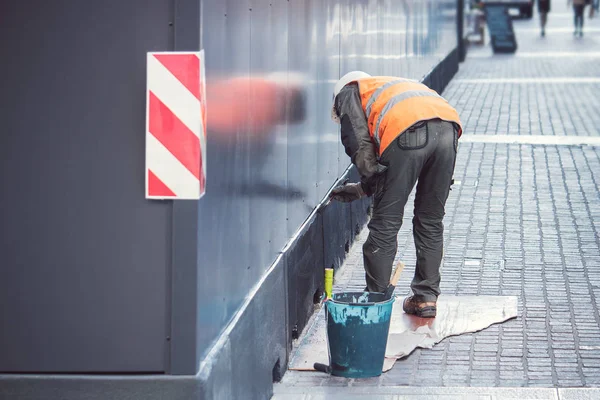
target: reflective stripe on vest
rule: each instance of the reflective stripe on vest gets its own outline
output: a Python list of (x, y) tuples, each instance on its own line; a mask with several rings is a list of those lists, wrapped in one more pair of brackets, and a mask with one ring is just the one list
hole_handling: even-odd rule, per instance
[(412, 91), (407, 91), (399, 94), (391, 98), (386, 104), (379, 115), (376, 123), (375, 128), (373, 135), (379, 147), (380, 144), (379, 141), (380, 141), (379, 134), (378, 134), (381, 122), (387, 113), (393, 106), (402, 101), (410, 98), (417, 97), (433, 97), (442, 98), (436, 93), (423, 90), (414, 90)]
[(377, 99), (383, 91), (397, 84), (408, 82), (418, 83), (417, 81), (408, 79), (398, 79), (393, 81), (388, 82), (377, 89), (372, 95), (367, 103), (365, 113), (368, 120), (370, 116), (372, 106)]
[(378, 76), (360, 79), (356, 82), (358, 83), (362, 106), (366, 116), (369, 133), (378, 148), (379, 155), (381, 155), (393, 140), (413, 125), (419, 122), (438, 118), (442, 120), (456, 123), (459, 127), (459, 137), (462, 132), (461, 123), (457, 112), (445, 99), (425, 85), (414, 80), (385, 76)]

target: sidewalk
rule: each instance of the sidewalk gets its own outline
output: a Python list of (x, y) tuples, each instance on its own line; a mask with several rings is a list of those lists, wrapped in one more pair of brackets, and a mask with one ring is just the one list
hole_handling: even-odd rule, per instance
[[(379, 378), (357, 380), (331, 377), (321, 373), (289, 371), (275, 388), (275, 399), (318, 398), (338, 399), (347, 398), (455, 399), (470, 398), (482, 399), (527, 398), (550, 399), (600, 398), (600, 389), (583, 389), (560, 391), (555, 388), (600, 388), (600, 202), (600, 18), (585, 19), (584, 38), (574, 38), (572, 32), (572, 11), (562, 3), (553, 2), (545, 39), (539, 36), (537, 12), (532, 21), (515, 21), (519, 49), (516, 55), (493, 56), (489, 47), (470, 50), (468, 58), (443, 94), (458, 110), (466, 129), (459, 150), (455, 174), (456, 183), (448, 199), (445, 223), (445, 256), (442, 272), (442, 293), (456, 295), (515, 295), (519, 297), (519, 318), (480, 332), (446, 339), (430, 350), (417, 350)], [(396, 293), (407, 296), (415, 264), (414, 246), (412, 238), (412, 197), (407, 205), (399, 240), (398, 258), (407, 263)], [(368, 233), (366, 228), (351, 250), (347, 261), (336, 278), (337, 290), (364, 288), (362, 245)]]

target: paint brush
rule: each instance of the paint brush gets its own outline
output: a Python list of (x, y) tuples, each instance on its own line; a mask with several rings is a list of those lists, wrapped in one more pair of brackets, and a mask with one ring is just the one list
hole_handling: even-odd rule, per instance
[(399, 261), (397, 265), (396, 269), (390, 280), (390, 283), (388, 287), (384, 293), (385, 293), (385, 295), (384, 299), (386, 300), (390, 298), (391, 298), (395, 289), (396, 285), (403, 270), (405, 265), (402, 261)]
[(323, 210), (331, 203), (332, 199), (331, 194), (332, 194), (332, 190), (338, 187), (345, 185), (349, 180), (350, 179), (346, 178), (339, 184), (340, 180), (337, 180), (330, 188), (327, 193), (327, 194), (323, 200), (315, 207), (317, 211), (317, 212), (321, 212)]

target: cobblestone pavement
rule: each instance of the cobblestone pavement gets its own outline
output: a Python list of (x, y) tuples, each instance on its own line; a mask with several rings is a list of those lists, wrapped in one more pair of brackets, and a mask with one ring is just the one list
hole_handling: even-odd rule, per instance
[[(480, 143), (461, 143), (455, 171), (456, 184), (449, 197), (445, 222), (445, 255), (442, 272), (442, 293), (457, 295), (516, 295), (519, 299), (519, 318), (477, 333), (448, 338), (430, 350), (417, 350), (404, 360), (399, 360), (391, 371), (377, 378), (358, 380), (329, 377), (320, 373), (288, 371), (277, 389), (319, 386), (351, 386), (504, 387), (600, 387), (600, 209), (600, 147), (589, 145), (545, 144)], [(488, 48), (471, 50), (466, 61), (443, 95), (458, 109), (465, 126), (465, 135), (511, 135), (600, 136), (600, 21), (586, 19), (586, 35), (581, 39), (572, 37), (572, 15), (566, 7), (553, 3), (546, 39), (539, 38), (537, 14), (532, 21), (515, 21), (520, 52), (515, 56), (492, 56)], [(412, 236), (412, 197), (407, 206), (399, 240), (398, 258), (407, 263), (396, 293), (406, 296), (414, 270), (415, 257)], [(365, 287), (361, 246), (368, 233), (366, 228), (351, 250), (346, 263), (335, 280), (339, 290)]]

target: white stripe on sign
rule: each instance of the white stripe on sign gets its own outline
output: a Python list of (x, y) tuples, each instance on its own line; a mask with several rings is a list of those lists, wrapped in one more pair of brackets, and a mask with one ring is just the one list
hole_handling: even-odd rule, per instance
[(148, 54), (148, 89), (176, 115), (196, 136), (200, 137), (202, 133), (202, 122), (199, 116), (201, 105), (199, 100), (166, 68), (151, 54)]
[(464, 134), (459, 138), (459, 143), (486, 143), (509, 144), (549, 145), (581, 145), (600, 146), (600, 136), (568, 136), (546, 135), (502, 135), (492, 134), (488, 135), (468, 134)]
[[(179, 199), (198, 199), (200, 191), (200, 184), (198, 179), (180, 162), (152, 135), (147, 135), (146, 148), (146, 152), (147, 168), (151, 170), (154, 174), (172, 190)], [(172, 178), (177, 176), (177, 180)]]

